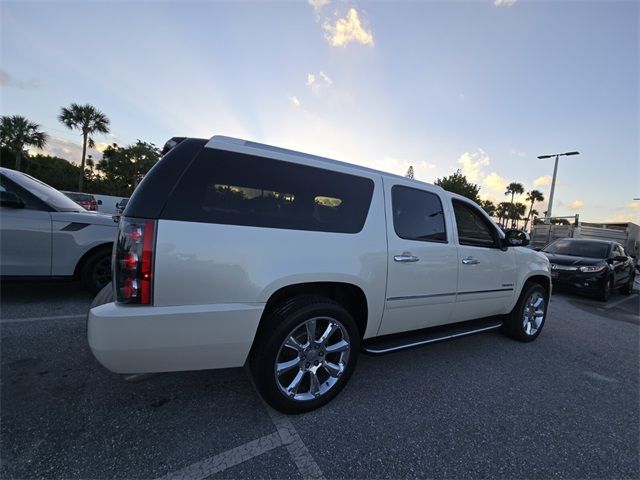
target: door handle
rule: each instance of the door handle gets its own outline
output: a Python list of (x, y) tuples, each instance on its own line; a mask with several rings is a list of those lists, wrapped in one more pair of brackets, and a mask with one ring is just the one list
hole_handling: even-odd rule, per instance
[(465, 265), (472, 265), (479, 264), (480, 262), (479, 260), (475, 259), (472, 257), (467, 257), (462, 259), (462, 263)]
[(395, 255), (394, 257), (394, 261), (399, 262), (407, 263), (410, 262), (415, 262), (419, 261), (419, 258), (415, 256), (408, 254), (404, 253), (406, 254), (399, 255)]

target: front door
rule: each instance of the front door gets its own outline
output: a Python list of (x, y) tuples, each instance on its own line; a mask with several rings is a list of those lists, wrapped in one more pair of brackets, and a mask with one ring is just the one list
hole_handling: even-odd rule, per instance
[(18, 208), (0, 207), (0, 215), (2, 219), (0, 223), (0, 271), (3, 276), (51, 276), (51, 259), (52, 227), (51, 216), (48, 211), (44, 211), (39, 203), (3, 176), (0, 176), (0, 189), (13, 193), (19, 197), (24, 203), (24, 208)]
[(459, 200), (452, 200), (455, 217), (457, 240), (459, 252), (457, 296), (452, 318), (456, 322), (496, 315), (505, 314), (515, 294), (516, 269), (513, 249), (502, 249), (496, 226), (480, 209), (470, 202)]
[(447, 226), (449, 216), (444, 214), (442, 202), (437, 190), (421, 185), (418, 189), (415, 182), (398, 180), (391, 181), (385, 178), (385, 197), (387, 216), (388, 256), (388, 275), (385, 307), (379, 335), (390, 334), (444, 324), (449, 322), (455, 299), (458, 270), (458, 253), (450, 233), (451, 225)]

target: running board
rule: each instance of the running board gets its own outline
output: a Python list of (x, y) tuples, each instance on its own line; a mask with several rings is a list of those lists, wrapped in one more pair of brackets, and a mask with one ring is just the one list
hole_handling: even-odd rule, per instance
[(491, 318), (442, 326), (390, 335), (365, 340), (362, 348), (363, 352), (373, 355), (381, 355), (456, 338), (492, 330), (500, 328), (503, 323), (500, 319)]

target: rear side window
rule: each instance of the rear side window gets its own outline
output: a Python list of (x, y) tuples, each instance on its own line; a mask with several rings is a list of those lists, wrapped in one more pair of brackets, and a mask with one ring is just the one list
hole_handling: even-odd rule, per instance
[(374, 184), (371, 179), (262, 157), (204, 148), (181, 179), (162, 212), (161, 218), (197, 222), (344, 233), (357, 233), (363, 228), (372, 198)]
[(392, 189), (392, 203), (394, 228), (397, 235), (401, 238), (411, 240), (438, 242), (446, 242), (447, 240), (442, 203), (436, 194), (412, 188), (395, 185)]

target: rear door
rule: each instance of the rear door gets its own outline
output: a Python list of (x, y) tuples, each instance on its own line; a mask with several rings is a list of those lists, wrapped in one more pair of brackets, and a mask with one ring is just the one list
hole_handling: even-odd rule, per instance
[(52, 225), (51, 216), (42, 203), (1, 174), (0, 179), (0, 189), (13, 193), (19, 197), (25, 204), (25, 208), (14, 208), (0, 207), (0, 215), (2, 219), (0, 223), (0, 270), (3, 276), (51, 276), (51, 261)]
[(497, 228), (484, 212), (473, 203), (460, 199), (453, 199), (452, 203), (456, 222), (455, 235), (458, 246), (460, 260), (458, 264), (459, 271), (457, 287), (457, 297), (452, 317), (452, 321), (462, 321), (506, 313), (515, 291), (516, 271), (514, 253), (512, 249), (502, 249)]
[(387, 218), (388, 256), (388, 273), (386, 303), (379, 335), (390, 334), (444, 324), (449, 322), (455, 299), (458, 271), (458, 253), (450, 232), (451, 226), (443, 208), (442, 190), (433, 188), (410, 181), (392, 180), (383, 177)]

